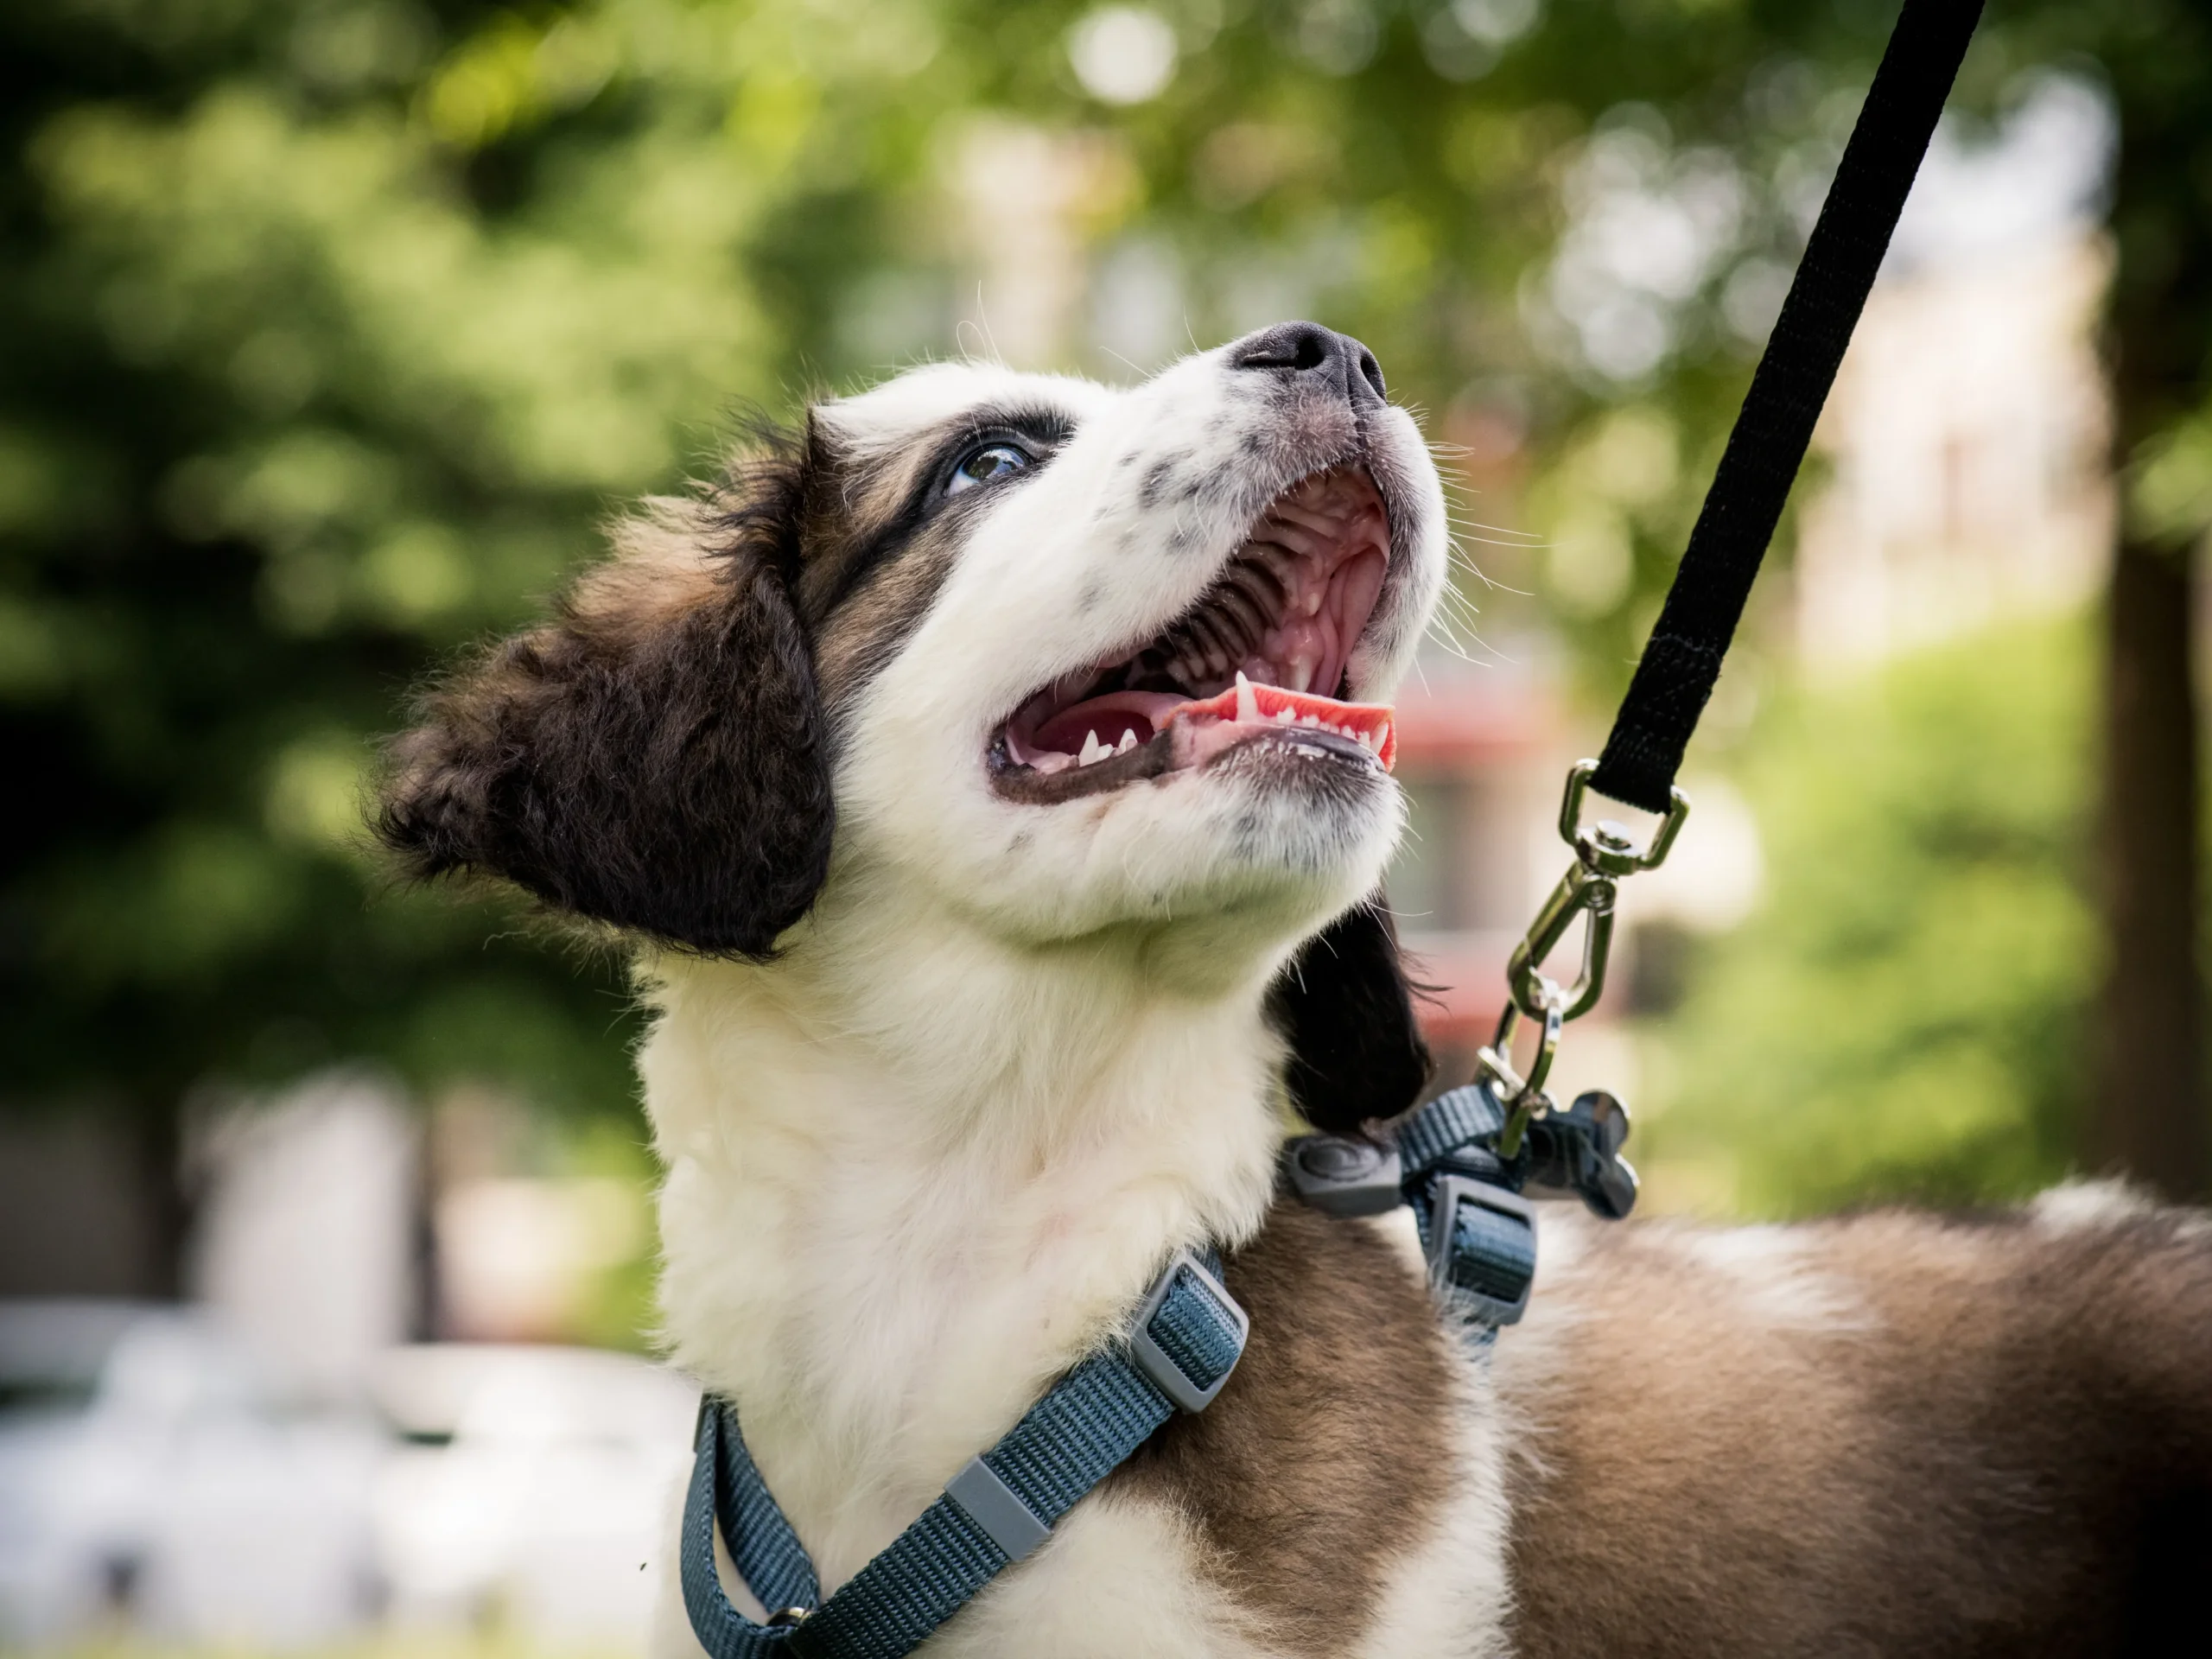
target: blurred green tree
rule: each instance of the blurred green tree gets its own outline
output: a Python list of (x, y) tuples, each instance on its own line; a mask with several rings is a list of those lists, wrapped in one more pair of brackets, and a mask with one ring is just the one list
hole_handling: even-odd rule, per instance
[(1700, 1162), (1728, 1173), (1721, 1185), (1747, 1213), (1789, 1216), (1889, 1198), (1955, 1205), (2017, 1199), (2063, 1174), (2073, 1161), (2088, 1057), (2082, 1031), (2102, 962), (2088, 889), (2094, 651), (2085, 621), (2005, 628), (1899, 662), (1865, 683), (1781, 696), (1762, 712), (1738, 773), (1761, 823), (1772, 880), (1758, 914), (1738, 931), (1713, 943), (1680, 1016), (1662, 1030), (1673, 1096), (1650, 1123), (1647, 1146), (1658, 1160)]

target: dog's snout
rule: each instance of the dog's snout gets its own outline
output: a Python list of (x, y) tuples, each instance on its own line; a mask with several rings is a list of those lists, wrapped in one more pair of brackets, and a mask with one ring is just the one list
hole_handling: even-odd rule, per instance
[(1301, 372), (1321, 372), (1343, 377), (1344, 340), (1331, 330), (1313, 322), (1295, 321), (1274, 326), (1250, 336), (1232, 347), (1230, 355), (1233, 367), (1248, 370), (1276, 369)]
[(1357, 408), (1379, 407), (1387, 398), (1386, 384), (1375, 355), (1359, 340), (1312, 322), (1298, 321), (1277, 325), (1247, 337), (1230, 348), (1229, 361), (1237, 370), (1264, 370), (1316, 375), (1331, 384)]

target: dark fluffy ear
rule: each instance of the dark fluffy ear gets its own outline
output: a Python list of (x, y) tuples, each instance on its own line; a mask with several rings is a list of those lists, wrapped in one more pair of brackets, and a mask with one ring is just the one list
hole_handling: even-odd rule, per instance
[(1285, 1080), (1294, 1106), (1319, 1130), (1351, 1134), (1367, 1121), (1393, 1117), (1412, 1106), (1433, 1070), (1431, 1057), (1418, 1027), (1391, 917), (1380, 893), (1344, 913), (1305, 944), (1269, 991), (1268, 1014), (1290, 1045)]
[(550, 624), (499, 644), (423, 701), (418, 726), (392, 743), (376, 828), (420, 877), (469, 870), (506, 877), (554, 907), (703, 952), (761, 957), (810, 906), (826, 871), (834, 826), (824, 721), (807, 639), (789, 594), (792, 544), (804, 486), (800, 460), (786, 452), (741, 471), (724, 500), (701, 505), (670, 503), (617, 534), (620, 556), (584, 575)]

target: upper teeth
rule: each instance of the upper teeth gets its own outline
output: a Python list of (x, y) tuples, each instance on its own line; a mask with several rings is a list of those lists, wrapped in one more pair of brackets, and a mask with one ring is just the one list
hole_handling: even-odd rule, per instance
[(1298, 715), (1287, 707), (1277, 711), (1273, 717), (1275, 722), (1326, 731), (1356, 741), (1370, 752), (1380, 755), (1382, 742), (1382, 734), (1364, 728), (1326, 721), (1313, 714)]

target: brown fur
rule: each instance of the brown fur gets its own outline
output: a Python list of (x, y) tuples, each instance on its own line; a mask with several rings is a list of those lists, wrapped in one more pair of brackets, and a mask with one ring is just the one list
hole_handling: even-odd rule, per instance
[(1224, 1586), (1289, 1652), (1334, 1654), (1373, 1616), (1386, 1564), (1421, 1541), (1437, 1523), (1446, 1496), (1454, 1399), (1451, 1362), (1423, 1281), (1365, 1224), (1337, 1220), (1280, 1200), (1260, 1236), (1225, 1264), (1225, 1283), (1251, 1317), (1249, 1344), (1230, 1382), (1205, 1414), (1174, 1418), (1113, 1479), (1121, 1488), (1177, 1503), (1195, 1520)]
[(1749, 1276), (1702, 1262), (1681, 1230), (1631, 1225), (1600, 1234), (1581, 1262), (1540, 1290), (1526, 1325), (1501, 1337), (1497, 1372), (1504, 1403), (1526, 1425), (1514, 1502), (1518, 1649), (1533, 1659), (1646, 1655), (2019, 1655), (2205, 1651), (2212, 1638), (2164, 1646), (2160, 1550), (2195, 1548), (2202, 1571), (2212, 1484), (2212, 1237), (2202, 1219), (2167, 1212), (2069, 1232), (2018, 1219), (1967, 1223), (1890, 1213), (1802, 1229), (1815, 1293), (1836, 1299), (1829, 1316), (1778, 1319)]

